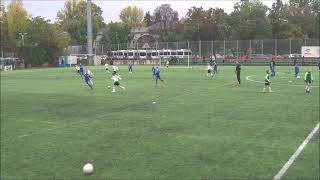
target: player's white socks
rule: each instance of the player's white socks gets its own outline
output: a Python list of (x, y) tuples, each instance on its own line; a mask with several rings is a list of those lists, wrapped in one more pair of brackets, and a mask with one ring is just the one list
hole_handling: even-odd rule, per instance
[(112, 92), (116, 92), (115, 89), (115, 88), (114, 86)]

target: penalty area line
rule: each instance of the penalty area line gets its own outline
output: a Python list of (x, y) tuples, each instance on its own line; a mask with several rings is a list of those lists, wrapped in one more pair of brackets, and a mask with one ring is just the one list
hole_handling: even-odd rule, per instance
[(316, 133), (319, 129), (319, 123), (318, 123), (303, 142), (298, 148), (295, 152), (286, 163), (281, 169), (273, 178), (273, 180), (280, 180), (283, 175), (284, 175), (293, 163), (298, 157), (301, 153), (305, 147)]

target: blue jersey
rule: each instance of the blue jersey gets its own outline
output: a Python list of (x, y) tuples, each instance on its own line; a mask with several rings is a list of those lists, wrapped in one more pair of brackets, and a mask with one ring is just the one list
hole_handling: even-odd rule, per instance
[(129, 64), (128, 67), (130, 70), (132, 68), (132, 64)]
[(80, 71), (83, 71), (83, 67), (84, 66), (80, 65)]
[(156, 69), (155, 71), (155, 75), (158, 77), (160, 77), (160, 69)]
[(155, 74), (156, 69), (153, 67), (152, 68), (152, 73)]
[(214, 65), (214, 69), (217, 70), (217, 64), (215, 63)]
[(89, 82), (91, 77), (90, 74), (86, 73), (85, 72), (84, 77), (86, 82)]
[(295, 73), (299, 73), (299, 66), (295, 65), (294, 69)]

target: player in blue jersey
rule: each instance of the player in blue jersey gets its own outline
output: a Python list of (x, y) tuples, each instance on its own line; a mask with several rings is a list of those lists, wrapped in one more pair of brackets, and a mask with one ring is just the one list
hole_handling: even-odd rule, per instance
[(152, 65), (152, 79), (155, 79), (156, 75), (155, 74), (156, 67), (155, 69), (154, 65)]
[(299, 67), (297, 62), (294, 67), (295, 78), (300, 78), (299, 73)]
[(79, 73), (81, 77), (84, 75), (84, 70), (82, 65), (81, 62), (79, 66), (80, 68), (79, 72), (81, 73)]
[(161, 82), (165, 82), (163, 81), (165, 80), (161, 79), (160, 74), (160, 69), (157, 67), (156, 66), (155, 72), (156, 82), (156, 86), (158, 84), (158, 80), (160, 80)]
[(128, 64), (128, 67), (129, 73), (132, 73), (132, 69), (133, 65), (131, 62)]
[(92, 78), (91, 74), (92, 74), (89, 69), (84, 73), (84, 78), (86, 83), (91, 89), (92, 91), (93, 89), (93, 83), (91, 79)]
[(214, 61), (213, 66), (213, 73), (215, 76), (218, 72), (218, 66), (216, 62), (217, 61)]

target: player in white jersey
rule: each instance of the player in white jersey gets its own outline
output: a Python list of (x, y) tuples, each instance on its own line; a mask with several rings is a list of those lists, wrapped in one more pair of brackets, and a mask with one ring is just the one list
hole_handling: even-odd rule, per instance
[(214, 75), (212, 73), (212, 68), (208, 62), (207, 67), (207, 77)]
[(115, 65), (113, 65), (113, 72), (114, 72), (118, 73), (116, 72), (120, 69)]
[(121, 76), (115, 72), (113, 72), (112, 75), (111, 79), (114, 81), (113, 89), (112, 92), (116, 92), (115, 88), (116, 90), (116, 87), (122, 88), (121, 89), (125, 90), (125, 87), (121, 86), (119, 81), (121, 80)]
[(109, 67), (108, 63), (105, 63), (105, 68), (108, 73), (109, 71)]
[(75, 68), (78, 74), (80, 75), (80, 67), (77, 65), (75, 65)]

